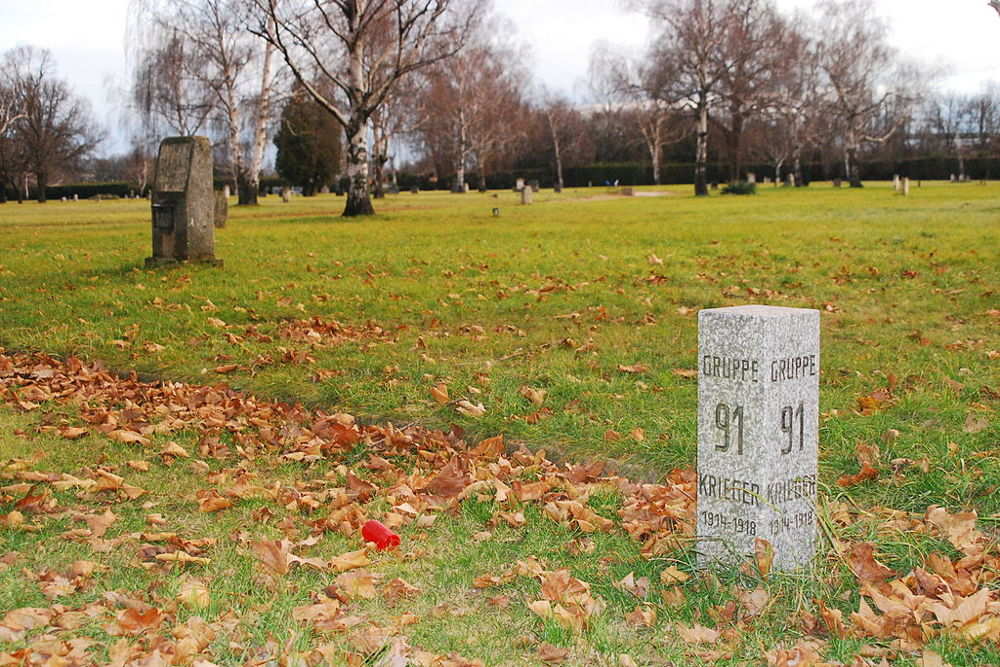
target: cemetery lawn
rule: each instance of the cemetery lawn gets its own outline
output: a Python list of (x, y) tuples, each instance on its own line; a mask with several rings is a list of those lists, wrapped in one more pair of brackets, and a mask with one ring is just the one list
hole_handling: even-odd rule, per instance
[[(405, 193), (376, 202), (377, 218), (344, 221), (338, 197), (266, 199), (254, 210), (235, 208), (215, 244), (224, 269), (193, 265), (146, 271), (151, 242), (147, 201), (0, 205), (0, 459), (0, 659), (62, 654), (70, 664), (135, 661), (152, 655), (170, 663), (262, 664), (281, 657), (291, 664), (390, 664), (399, 655), (417, 664), (661, 664), (879, 664), (1000, 664), (1000, 402), (1000, 185), (924, 183), (904, 199), (880, 182), (858, 191), (817, 184), (802, 190), (762, 187), (759, 196), (693, 198), (688, 185), (661, 189), (665, 196), (624, 198), (598, 188), (538, 193), (532, 206), (518, 206), (516, 194)], [(766, 556), (728, 572), (694, 573), (690, 543), (697, 400), (697, 310), (750, 303), (817, 308), (821, 314), (820, 547), (812, 573), (768, 574)], [(371, 517), (396, 525), (403, 542), (397, 551), (363, 553), (358, 525)]]

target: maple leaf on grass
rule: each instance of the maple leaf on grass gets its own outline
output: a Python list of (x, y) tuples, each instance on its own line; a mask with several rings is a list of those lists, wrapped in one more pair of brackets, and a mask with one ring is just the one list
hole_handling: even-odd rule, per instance
[(874, 546), (870, 543), (856, 543), (851, 548), (847, 558), (849, 564), (852, 571), (859, 580), (864, 583), (877, 583), (896, 576), (895, 572), (874, 558)]
[(674, 627), (683, 640), (688, 643), (715, 643), (722, 634), (718, 631), (699, 624), (690, 627), (677, 623)]
[(380, 576), (364, 570), (341, 573), (335, 580), (336, 585), (351, 599), (359, 598), (366, 599), (371, 599), (377, 596), (375, 586)]

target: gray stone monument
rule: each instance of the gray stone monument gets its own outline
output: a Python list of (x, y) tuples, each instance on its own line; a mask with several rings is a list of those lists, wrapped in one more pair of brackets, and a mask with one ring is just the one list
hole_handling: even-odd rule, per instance
[(514, 186), (515, 191), (521, 191), (523, 190), (525, 186), (524, 179), (522, 178), (517, 178), (515, 184), (515, 188)]
[(893, 175), (893, 187), (896, 192), (901, 192), (901, 180), (898, 174)]
[(756, 176), (755, 172), (748, 172), (747, 177), (747, 182), (751, 184), (755, 184), (756, 182)]
[(213, 163), (211, 142), (206, 137), (172, 137), (161, 141), (156, 167), (151, 199), (152, 217), (153, 256), (146, 259), (146, 266), (150, 267), (182, 261), (199, 261), (221, 265), (221, 261), (214, 258), (214, 224), (215, 202), (213, 191)]
[(816, 534), (815, 502), (817, 483), (819, 344), (819, 314), (817, 310), (751, 305), (703, 310), (699, 313), (699, 377), (697, 526), (699, 566), (738, 563), (754, 552), (756, 538), (764, 539), (774, 548), (774, 568), (783, 571), (806, 565), (813, 559)]
[(533, 189), (530, 187), (523, 187), (520, 192), (521, 192), (521, 204), (524, 205), (533, 204)]
[(292, 193), (291, 189), (284, 186), (281, 190), (281, 196), (283, 203), (289, 203), (291, 199)]
[(902, 180), (902, 194), (905, 196), (909, 196), (910, 192), (910, 181), (909, 177), (904, 177)]

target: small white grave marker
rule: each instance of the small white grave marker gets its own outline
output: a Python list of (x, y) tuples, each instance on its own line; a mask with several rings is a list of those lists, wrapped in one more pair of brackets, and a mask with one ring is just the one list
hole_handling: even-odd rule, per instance
[(697, 526), (699, 566), (737, 563), (753, 552), (757, 537), (767, 541), (774, 548), (774, 568), (785, 571), (806, 565), (813, 559), (816, 528), (815, 503), (817, 480), (819, 345), (819, 310), (754, 305), (703, 310), (699, 314), (699, 381)]

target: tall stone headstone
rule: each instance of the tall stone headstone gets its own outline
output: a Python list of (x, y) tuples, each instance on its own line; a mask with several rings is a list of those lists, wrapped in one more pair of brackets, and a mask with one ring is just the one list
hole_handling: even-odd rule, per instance
[(747, 182), (751, 184), (755, 184), (756, 182), (756, 176), (755, 172), (748, 172), (747, 177)]
[(815, 502), (817, 483), (819, 344), (819, 310), (754, 305), (704, 310), (699, 313), (699, 333), (697, 547), (699, 566), (736, 563), (754, 553), (757, 538), (767, 541), (774, 550), (774, 568), (784, 571), (807, 565), (814, 555), (816, 532)]
[(521, 201), (522, 205), (527, 205), (533, 203), (533, 190), (530, 186), (528, 187), (523, 187), (521, 190)]
[(228, 209), (229, 205), (227, 192), (228, 185), (222, 190), (215, 191), (214, 224), (215, 228), (225, 228), (228, 218)]
[(525, 186), (525, 183), (523, 178), (517, 178), (516, 180), (514, 189), (519, 192), (523, 190)]
[(909, 196), (910, 192), (910, 181), (909, 177), (904, 177), (902, 180), (902, 194), (905, 196)]
[(898, 174), (893, 175), (893, 187), (896, 192), (901, 192), (901, 180)]
[(180, 261), (198, 261), (222, 264), (214, 256), (214, 232), (215, 200), (213, 192), (213, 162), (211, 141), (204, 137), (172, 137), (161, 141), (156, 167), (151, 198), (152, 218), (153, 256), (146, 260), (147, 267)]

